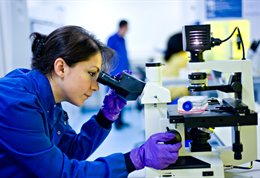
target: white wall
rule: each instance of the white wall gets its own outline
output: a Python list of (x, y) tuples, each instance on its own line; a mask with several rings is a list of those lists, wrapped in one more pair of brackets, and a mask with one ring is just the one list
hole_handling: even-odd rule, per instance
[[(108, 36), (115, 32), (117, 29), (118, 21), (123, 18), (128, 19), (130, 29), (127, 35), (127, 45), (131, 62), (135, 64), (144, 64), (149, 58), (153, 57), (157, 58), (161, 55), (160, 51), (165, 49), (166, 42), (169, 36), (174, 33), (180, 31), (183, 25), (191, 24), (197, 21), (207, 21), (206, 17), (205, 8), (206, 0), (123, 0), (53, 0), (28, 0), (29, 14), (31, 17), (41, 19), (47, 19), (48, 21), (52, 21), (56, 24), (60, 24), (79, 25), (94, 33), (100, 40), (106, 43)], [(243, 0), (243, 17), (249, 19), (251, 24), (251, 39), (259, 39), (260, 35), (258, 32), (259, 25), (258, 20), (260, 17), (260, 1), (250, 0), (251, 1)]]
[[(258, 0), (242, 0), (242, 17), (250, 22), (250, 39), (251, 41), (260, 39), (260, 32), (259, 34), (260, 26), (259, 20), (260, 18), (260, 1)], [(197, 14), (196, 14), (199, 18), (201, 21), (205, 21), (209, 20), (206, 17), (206, 6), (205, 4), (207, 0), (199, 0), (198, 3), (195, 4), (196, 7), (195, 7)], [(216, 20), (231, 20), (229, 19), (221, 18), (223, 19), (213, 19)]]
[(26, 4), (26, 0), (1, 0), (0, 3), (0, 60), (1, 64), (0, 67), (1, 73), (0, 71), (0, 76), (2, 76), (8, 72), (15, 68), (24, 67), (29, 67), (31, 62), (30, 55), (30, 51), (29, 28), (29, 22), (27, 12)]
[[(64, 0), (56, 1), (44, 0), (40, 1), (28, 0), (30, 16), (36, 15), (40, 18), (44, 17), (48, 19), (51, 17), (56, 21), (56, 15), (54, 15), (53, 10), (58, 8), (63, 9), (64, 16), (62, 20), (64, 24), (75, 25), (81, 26), (92, 32), (102, 41), (106, 43), (108, 36), (115, 32), (117, 30), (118, 22), (122, 17), (129, 21), (129, 32), (126, 37), (130, 60), (134, 63), (144, 63), (147, 59), (159, 55), (158, 50), (164, 50), (166, 43), (166, 41), (171, 34), (181, 30), (182, 25), (192, 23), (198, 18), (194, 15), (196, 11), (194, 4), (199, 1), (195, 0), (184, 1), (180, 0), (113, 0)], [(33, 15), (32, 11), (36, 11)], [(48, 10), (48, 14), (44, 13)]]
[(0, 77), (4, 75), (5, 71), (5, 66), (6, 66), (4, 58), (5, 54), (3, 53), (5, 52), (4, 47), (3, 34), (4, 36), (3, 32), (3, 28), (2, 21), (3, 16), (2, 5), (0, 5)]
[(251, 41), (256, 40), (260, 40), (260, 32), (259, 34), (260, 28), (260, 1), (258, 0), (243, 0), (243, 16), (244, 18), (249, 20), (251, 25), (251, 29), (250, 36)]
[(164, 0), (158, 1), (143, 1), (139, 0), (123, 1), (118, 0), (96, 1), (89, 1), (79, 1), (66, 3), (66, 13), (67, 11), (66, 23), (80, 25), (93, 32), (104, 42), (106, 42), (108, 37), (117, 30), (118, 22), (123, 17), (129, 21), (129, 32), (126, 38), (129, 52), (129, 56), (133, 63), (139, 63), (158, 54), (158, 50), (164, 49), (167, 38), (174, 33), (181, 30), (182, 25), (193, 22), (197, 17), (193, 16), (187, 19), (186, 12), (193, 11), (189, 7), (185, 7), (185, 2), (180, 0), (168, 1)]
[[(168, 37), (172, 34), (181, 30), (182, 25), (194, 23), (199, 20), (205, 20), (205, 0), (146, 0), (26, 0), (0, 0), (0, 53), (0, 71), (0, 75), (7, 72), (16, 67), (29, 67), (31, 54), (30, 49), (30, 42), (28, 37), (30, 33), (26, 4), (27, 1), (29, 18), (44, 21), (45, 23), (34, 26), (34, 30), (36, 29), (43, 30), (43, 32), (48, 33), (59, 26), (68, 24), (73, 25), (78, 25), (82, 26), (95, 34), (101, 41), (106, 42), (109, 35), (115, 32), (117, 28), (118, 22), (121, 18), (127, 19), (130, 24), (130, 29), (127, 37), (127, 44), (129, 51), (129, 56), (132, 63), (139, 64), (143, 64), (151, 57), (158, 57), (161, 55), (160, 50), (164, 50)], [(251, 39), (260, 39), (259, 29), (260, 25), (258, 21), (260, 17), (260, 2), (254, 0), (250, 1), (243, 0), (243, 15), (251, 21)]]

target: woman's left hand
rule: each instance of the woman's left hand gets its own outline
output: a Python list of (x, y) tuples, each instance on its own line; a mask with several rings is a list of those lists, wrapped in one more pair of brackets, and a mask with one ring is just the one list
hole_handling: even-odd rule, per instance
[(104, 99), (103, 104), (101, 110), (104, 115), (107, 119), (111, 121), (115, 121), (119, 116), (120, 113), (123, 108), (127, 103), (127, 101), (116, 94), (116, 92), (112, 89), (110, 89), (106, 95)]

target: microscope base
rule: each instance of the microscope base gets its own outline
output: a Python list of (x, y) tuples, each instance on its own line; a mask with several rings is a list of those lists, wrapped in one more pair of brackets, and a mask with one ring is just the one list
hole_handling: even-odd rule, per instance
[(173, 178), (224, 178), (224, 170), (222, 160), (217, 157), (216, 157), (211, 154), (207, 155), (204, 155), (196, 157), (190, 156), (180, 156), (176, 164), (172, 165), (171, 165), (167, 168), (163, 170), (157, 170), (149, 168), (146, 168), (146, 177), (149, 178), (166, 178), (164, 177)]

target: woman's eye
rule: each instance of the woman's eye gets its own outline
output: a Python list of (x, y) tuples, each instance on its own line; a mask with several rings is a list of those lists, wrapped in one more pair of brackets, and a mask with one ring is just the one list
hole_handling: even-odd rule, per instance
[(96, 77), (96, 73), (94, 72), (88, 72), (91, 77)]

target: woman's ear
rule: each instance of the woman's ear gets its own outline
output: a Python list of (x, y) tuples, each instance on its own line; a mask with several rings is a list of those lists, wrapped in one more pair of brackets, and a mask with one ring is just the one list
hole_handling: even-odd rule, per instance
[(63, 78), (66, 70), (67, 66), (66, 62), (61, 58), (57, 58), (54, 63), (54, 73), (58, 76), (62, 78)]

